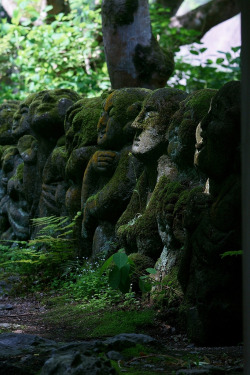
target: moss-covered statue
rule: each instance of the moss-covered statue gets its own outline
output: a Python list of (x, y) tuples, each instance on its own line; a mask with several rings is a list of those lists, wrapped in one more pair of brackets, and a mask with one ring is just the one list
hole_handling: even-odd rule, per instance
[(1, 158), (2, 172), (2, 186), (4, 189), (4, 194), (0, 202), (1, 226), (1, 239), (10, 240), (25, 240), (29, 238), (29, 209), (25, 194), (23, 182), (23, 168), (24, 164), (17, 147), (15, 146), (8, 146), (4, 151)]
[(35, 95), (29, 107), (29, 119), (31, 130), (37, 140), (37, 148), (36, 175), (33, 179), (35, 185), (33, 199), (38, 206), (36, 214), (40, 217), (45, 216), (49, 216), (53, 214), (59, 215), (59, 213), (65, 214), (64, 205), (66, 189), (65, 182), (65, 173), (66, 157), (64, 133), (64, 121), (67, 109), (80, 99), (80, 95), (71, 90), (63, 89), (45, 90)]
[(141, 171), (141, 164), (132, 155), (130, 157), (131, 145), (134, 134), (131, 124), (141, 109), (141, 103), (151, 90), (132, 88), (124, 88), (112, 92), (104, 102), (103, 112), (98, 124), (97, 130), (98, 134), (97, 143), (101, 149), (94, 154), (89, 162), (83, 178), (82, 192), (81, 196), (83, 213), (83, 219), (82, 232), (86, 249), (86, 253), (90, 253), (93, 246), (93, 252), (97, 250), (102, 251), (107, 250), (108, 243), (114, 239), (114, 227), (117, 220), (125, 209), (130, 198), (137, 179)]
[[(133, 155), (139, 160), (143, 162), (144, 170), (138, 181), (126, 211), (122, 215), (117, 224), (117, 234), (122, 246), (125, 246), (128, 252), (139, 252), (152, 258), (156, 261), (162, 250), (162, 242), (158, 230), (156, 216), (157, 208), (159, 201), (159, 188), (156, 184), (160, 166), (159, 161), (162, 155), (167, 153), (167, 149), (168, 141), (166, 137), (166, 133), (173, 115), (179, 108), (180, 102), (186, 98), (187, 94), (180, 90), (171, 88), (157, 89), (148, 97), (144, 101), (142, 110), (135, 120), (132, 126), (136, 131), (136, 135), (133, 142), (132, 151)], [(166, 169), (165, 173), (169, 173)]]
[(166, 134), (168, 141), (168, 155), (164, 155), (161, 159), (159, 178), (157, 185), (159, 192), (159, 199), (157, 217), (158, 229), (164, 246), (163, 251), (157, 264), (161, 277), (170, 272), (171, 268), (177, 264), (181, 253), (181, 249), (185, 242), (186, 238), (186, 232), (183, 223), (186, 211), (186, 206), (189, 195), (202, 190), (205, 182), (205, 178), (194, 166), (194, 158), (196, 138), (196, 128), (202, 119), (208, 112), (211, 100), (217, 90), (207, 89), (203, 89), (195, 92), (189, 95), (185, 100), (180, 103), (180, 108), (173, 116), (168, 130)]
[(12, 133), (12, 129), (13, 117), (18, 108), (19, 104), (19, 102), (14, 100), (8, 100), (0, 105), (0, 145), (10, 145), (15, 143), (15, 140)]
[(93, 154), (98, 150), (97, 143), (97, 125), (101, 114), (103, 101), (108, 94), (103, 94), (102, 96), (91, 98), (85, 98), (78, 101), (67, 111), (65, 122), (66, 150), (67, 151), (68, 159), (66, 166), (66, 178), (69, 183), (69, 186), (66, 195), (66, 205), (67, 211), (70, 217), (74, 217), (77, 212), (81, 210), (81, 194), (83, 175), (89, 161)]
[(240, 82), (234, 81), (224, 85), (213, 98), (209, 112), (201, 122), (197, 129), (197, 141), (195, 159), (196, 166), (209, 178), (204, 192), (193, 194), (189, 199), (184, 225), (187, 231), (187, 240), (179, 273), (179, 279), (184, 292), (185, 300), (182, 307), (186, 317), (189, 336), (200, 343), (205, 344), (227, 344), (240, 342), (241, 338), (241, 256), (228, 256), (222, 259), (221, 255), (225, 252), (241, 250), (241, 195), (240, 172)]

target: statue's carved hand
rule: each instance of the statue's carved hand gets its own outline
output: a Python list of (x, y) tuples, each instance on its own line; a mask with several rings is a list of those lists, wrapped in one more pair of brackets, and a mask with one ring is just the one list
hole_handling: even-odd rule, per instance
[(103, 173), (111, 171), (116, 166), (117, 162), (118, 153), (117, 152), (109, 151), (97, 151), (94, 155), (92, 159), (92, 165), (96, 172)]

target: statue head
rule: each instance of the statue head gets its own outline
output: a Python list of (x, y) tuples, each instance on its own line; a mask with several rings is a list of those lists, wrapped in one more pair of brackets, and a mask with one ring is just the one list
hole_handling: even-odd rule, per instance
[(3, 145), (13, 144), (14, 142), (14, 138), (12, 134), (12, 124), (14, 115), (19, 105), (19, 101), (9, 100), (0, 105), (0, 144)]
[(126, 144), (132, 141), (134, 134), (131, 124), (140, 111), (142, 102), (151, 91), (147, 89), (139, 88), (124, 88), (113, 91), (104, 102), (103, 108), (103, 112), (99, 120), (97, 127), (98, 136), (97, 143), (102, 148), (118, 150), (122, 148)]
[(29, 111), (29, 107), (33, 100), (36, 96), (38, 94), (34, 93), (29, 95), (28, 96), (25, 100), (21, 102), (13, 116), (12, 132), (15, 137), (15, 138), (19, 138), (24, 135), (31, 133), (30, 126)]
[(240, 81), (232, 81), (225, 84), (212, 99), (210, 108), (208, 113), (197, 127), (196, 135), (197, 145), (196, 143), (195, 165), (210, 178), (216, 181), (222, 181), (229, 173), (239, 173), (240, 169), (240, 128), (241, 124), (240, 113)]
[(194, 166), (194, 158), (196, 138), (195, 137), (196, 127), (209, 110), (210, 103), (212, 98), (215, 94), (217, 90), (207, 89), (203, 89), (190, 94), (186, 99), (181, 102), (179, 110), (173, 115), (167, 134), (168, 142), (168, 154), (172, 161), (177, 164), (178, 168), (183, 169)]
[(132, 127), (136, 132), (132, 147), (132, 152), (135, 156), (143, 161), (149, 160), (153, 158), (156, 159), (164, 152), (167, 146), (166, 134), (172, 115), (178, 110), (180, 102), (186, 98), (187, 94), (183, 91), (172, 88), (162, 88), (152, 92), (143, 102), (143, 107), (133, 123)]
[(100, 117), (103, 101), (106, 95), (102, 95), (102, 96), (90, 98), (84, 98), (79, 100), (70, 107), (67, 111), (64, 124), (65, 131), (66, 137), (66, 147), (68, 152), (71, 153), (73, 149), (91, 145), (96, 145), (97, 131), (97, 124)]
[(67, 109), (75, 102), (80, 99), (80, 95), (72, 90), (64, 89), (56, 89), (54, 90), (45, 90), (35, 95), (30, 106), (29, 111), (30, 120), (31, 124), (31, 128), (37, 135), (50, 137), (54, 137), (58, 138), (64, 133), (64, 129), (63, 125)]

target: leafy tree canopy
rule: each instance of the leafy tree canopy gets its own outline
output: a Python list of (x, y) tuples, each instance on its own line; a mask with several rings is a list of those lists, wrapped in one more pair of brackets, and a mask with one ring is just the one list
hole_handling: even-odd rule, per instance
[[(0, 85), (1, 89), (0, 102), (6, 99), (23, 99), (30, 93), (39, 91), (43, 89), (69, 88), (88, 96), (93, 96), (110, 87), (110, 83), (103, 50), (101, 24), (101, 12), (100, 1), (78, 0), (70, 0), (71, 12), (66, 15), (62, 13), (56, 15), (50, 23), (41, 22), (41, 14), (38, 4), (39, 0), (16, 0), (17, 5), (12, 16), (11, 23), (6, 19), (2, 19), (0, 25)], [(240, 47), (236, 46), (228, 53), (221, 52), (221, 57), (214, 61), (210, 60), (196, 66), (186, 62), (183, 58), (178, 58), (176, 62), (175, 72), (167, 84), (191, 92), (191, 91), (207, 87), (217, 88), (222, 86), (226, 81), (240, 78)], [(150, 10), (153, 33), (162, 48), (170, 49), (174, 52), (178, 51), (180, 45), (187, 44), (193, 40), (198, 31), (170, 27), (170, 16), (167, 16), (168, 9), (163, 5), (164, 1), (150, 0)], [(205, 50), (201, 44), (198, 48), (190, 47), (190, 54), (198, 59)], [(189, 0), (192, 7), (202, 4), (207, 0)], [(52, 8), (48, 6), (44, 11), (48, 11)]]

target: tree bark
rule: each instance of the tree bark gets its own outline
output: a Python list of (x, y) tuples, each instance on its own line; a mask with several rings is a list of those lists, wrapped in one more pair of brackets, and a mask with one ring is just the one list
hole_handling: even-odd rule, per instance
[(102, 9), (102, 21), (103, 39), (106, 58), (111, 84), (114, 89), (125, 87), (143, 87), (153, 89), (164, 87), (174, 68), (173, 56), (170, 52), (166, 54), (160, 48), (152, 34), (148, 4), (148, 0), (103, 0)]
[(239, 0), (213, 0), (181, 16), (171, 18), (170, 27), (183, 28), (197, 30), (200, 34), (196, 38), (196, 40), (201, 38), (205, 33), (218, 24), (238, 14), (240, 11)]

